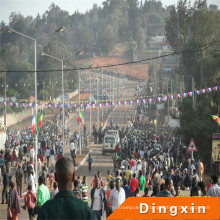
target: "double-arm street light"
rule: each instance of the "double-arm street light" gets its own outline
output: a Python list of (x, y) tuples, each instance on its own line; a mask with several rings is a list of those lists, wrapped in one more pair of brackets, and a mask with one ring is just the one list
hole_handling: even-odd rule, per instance
[[(64, 106), (64, 76), (63, 72), (64, 66), (64, 61), (72, 57), (73, 57), (73, 55), (68, 57), (64, 59), (60, 59), (51, 55), (46, 54), (48, 53), (42, 52), (41, 54), (42, 56), (46, 56), (52, 58), (61, 62), (62, 76), (62, 114), (63, 112), (62, 117), (62, 125), (63, 123), (62, 130), (62, 139), (63, 147), (65, 146), (64, 131), (65, 124), (64, 120), (65, 122), (64, 117), (65, 114), (64, 109), (65, 111)], [(80, 51), (75, 54), (76, 55), (81, 55), (82, 53), (82, 51)], [(81, 150), (80, 151), (81, 153)]]
[[(8, 32), (11, 33), (15, 33), (24, 37), (32, 40), (33, 42), (34, 40), (34, 55), (35, 73), (35, 117), (37, 120), (37, 67), (36, 50), (36, 42), (41, 39), (50, 35), (57, 32), (61, 32), (66, 28), (62, 27), (58, 29), (41, 37), (36, 39), (19, 32), (11, 28), (9, 28)], [(35, 183), (37, 186), (38, 180), (37, 163), (38, 147), (37, 148), (38, 142), (37, 144), (38, 140), (37, 134), (35, 131)]]

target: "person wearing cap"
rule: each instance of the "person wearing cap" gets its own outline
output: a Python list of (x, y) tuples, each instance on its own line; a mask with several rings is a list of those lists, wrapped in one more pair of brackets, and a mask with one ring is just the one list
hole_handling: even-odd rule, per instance
[(18, 192), (14, 189), (15, 185), (14, 182), (10, 181), (9, 187), (10, 187), (9, 193), (8, 204), (8, 208), (11, 212), (12, 214), (12, 218), (10, 219), (18, 219), (18, 215), (21, 211), (21, 206), (19, 200)]

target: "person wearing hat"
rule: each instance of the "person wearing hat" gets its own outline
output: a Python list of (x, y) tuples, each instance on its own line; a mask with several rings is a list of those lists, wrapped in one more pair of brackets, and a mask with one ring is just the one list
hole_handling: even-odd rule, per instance
[[(19, 200), (18, 192), (14, 189), (15, 185), (13, 181), (10, 181), (9, 187), (10, 187), (9, 193), (8, 204), (8, 212), (11, 212), (12, 216), (11, 219), (18, 219), (18, 215), (21, 211), (21, 206)], [(9, 219), (9, 216), (8, 217)]]

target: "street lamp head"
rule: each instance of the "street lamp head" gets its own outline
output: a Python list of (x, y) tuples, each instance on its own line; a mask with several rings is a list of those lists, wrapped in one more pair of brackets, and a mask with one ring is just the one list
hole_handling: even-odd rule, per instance
[(9, 33), (13, 33), (14, 32), (10, 27), (8, 30)]
[(82, 55), (83, 53), (83, 51), (79, 51), (74, 55), (78, 56), (76, 55)]
[(41, 52), (41, 56), (45, 56), (45, 53), (43, 52)]
[(58, 28), (57, 30), (54, 31), (57, 32), (61, 32), (65, 30), (65, 27), (60, 27), (62, 28)]

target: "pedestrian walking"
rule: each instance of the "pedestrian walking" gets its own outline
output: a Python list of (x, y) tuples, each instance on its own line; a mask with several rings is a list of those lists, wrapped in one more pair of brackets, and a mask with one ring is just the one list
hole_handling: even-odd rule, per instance
[(28, 174), (27, 165), (26, 158), (22, 166), (22, 169), (24, 178), (24, 182), (26, 185), (27, 181), (27, 178)]
[(121, 188), (121, 179), (117, 178), (116, 181), (115, 188), (111, 191), (109, 199), (110, 204), (111, 202), (112, 208), (113, 213), (125, 200), (126, 199), (125, 192), (123, 188)]
[[(21, 211), (21, 205), (20, 207), (19, 197), (17, 192), (14, 188), (15, 186), (14, 182), (11, 181), (10, 184), (9, 196), (8, 201), (8, 216), (7, 218), (9, 219), (16, 220), (18, 219), (18, 215)], [(9, 212), (10, 214), (12, 216), (9, 216)]]
[(93, 212), (94, 218), (96, 220), (102, 220), (104, 216), (104, 210), (106, 209), (107, 205), (106, 197), (105, 192), (105, 190), (100, 186), (100, 182), (98, 178), (96, 178), (95, 187), (94, 186), (91, 190), (90, 196), (91, 194), (91, 208)]
[(134, 178), (131, 179), (130, 186), (130, 196), (133, 197), (135, 193), (136, 189), (139, 185), (139, 183), (137, 179), (136, 178), (136, 173), (133, 173), (132, 176)]
[(90, 154), (89, 157), (87, 161), (88, 162), (89, 170), (89, 174), (91, 171), (91, 166), (93, 161)]
[(22, 197), (22, 180), (23, 176), (20, 165), (19, 165), (17, 170), (15, 174), (16, 178), (16, 180), (17, 190), (20, 197)]
[(52, 147), (50, 151), (51, 163), (52, 167), (56, 166), (55, 165), (55, 160), (54, 156), (55, 158), (55, 153), (53, 147)]
[(37, 198), (35, 194), (32, 189), (32, 186), (30, 185), (28, 185), (28, 191), (24, 198), (24, 202), (26, 207), (28, 208), (29, 220), (34, 220), (35, 214), (34, 210), (35, 206), (36, 201), (37, 203)]
[(3, 183), (2, 198), (2, 203), (0, 204), (4, 204), (4, 200), (6, 196), (6, 205), (8, 201), (9, 183), (10, 179), (10, 175), (8, 173), (5, 169), (4, 167), (3, 170)]
[(50, 200), (52, 200), (59, 191), (58, 190), (57, 182), (54, 182), (53, 184), (53, 188), (54, 190), (50, 192)]
[(37, 201), (38, 203), (37, 204), (40, 209), (41, 207), (46, 201), (50, 199), (50, 195), (49, 190), (47, 186), (43, 184), (44, 182), (44, 180), (42, 176), (41, 175), (38, 179), (39, 186), (38, 189), (37, 194), (38, 192)]
[(50, 149), (47, 147), (46, 151), (45, 155), (46, 154), (47, 163), (47, 167), (49, 167), (49, 163), (50, 155)]
[(74, 186), (73, 193), (74, 197), (76, 197), (76, 198), (81, 200), (81, 197), (82, 193), (79, 187), (80, 185), (79, 184), (79, 180), (77, 179), (76, 178), (73, 182)]
[(112, 205), (109, 200), (110, 194), (111, 192), (114, 188), (114, 183), (115, 182), (111, 181), (110, 182), (109, 190), (106, 191), (107, 206), (106, 213), (106, 217), (108, 217), (112, 212)]
[(51, 170), (51, 172), (49, 176), (50, 186), (51, 189), (53, 186), (53, 184), (55, 180), (55, 176), (53, 170)]
[(83, 176), (83, 180), (81, 184), (80, 185), (80, 189), (82, 193), (82, 201), (86, 203), (88, 206), (88, 184), (86, 182), (86, 176)]
[(30, 170), (29, 169), (28, 176), (28, 182), (27, 180), (28, 185), (31, 185), (32, 187), (33, 192), (36, 193), (35, 180), (34, 182), (33, 172)]

